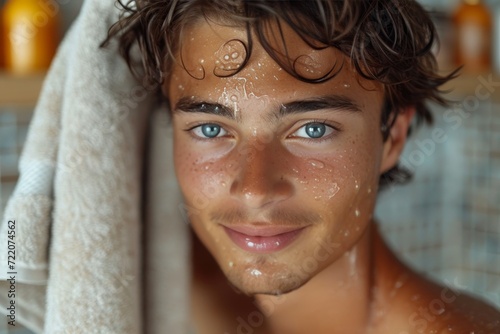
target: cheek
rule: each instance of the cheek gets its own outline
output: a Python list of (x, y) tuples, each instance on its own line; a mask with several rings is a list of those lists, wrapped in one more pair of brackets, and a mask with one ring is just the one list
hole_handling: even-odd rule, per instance
[(202, 152), (189, 150), (189, 144), (183, 143), (179, 140), (175, 140), (174, 151), (174, 159), (177, 178), (186, 202), (192, 211), (200, 212), (207, 209), (214, 201), (218, 197), (219, 197), (228, 191), (229, 179), (227, 175), (227, 169), (233, 165), (224, 162), (224, 159), (206, 159), (206, 155)]
[(337, 194), (347, 193), (356, 194), (361, 192), (361, 190), (367, 190), (375, 191), (374, 187), (378, 182), (378, 167), (381, 161), (374, 146), (361, 143), (360, 145), (353, 141), (353, 148), (340, 150), (320, 155), (315, 155), (314, 158), (305, 159), (301, 158), (294, 161), (291, 173), (301, 186), (302, 190), (314, 195), (312, 198), (316, 200), (331, 200)]
[(321, 214), (323, 221), (332, 223), (324, 225), (326, 229), (335, 229), (338, 234), (355, 237), (357, 231), (361, 231), (370, 219), (373, 211), (378, 184), (378, 166), (380, 162), (375, 145), (371, 145), (366, 142), (358, 142), (354, 141), (351, 148), (332, 152), (326, 155), (318, 155), (310, 159), (298, 159), (293, 162), (291, 173), (299, 189), (297, 193), (302, 194), (301, 202), (315, 209)]

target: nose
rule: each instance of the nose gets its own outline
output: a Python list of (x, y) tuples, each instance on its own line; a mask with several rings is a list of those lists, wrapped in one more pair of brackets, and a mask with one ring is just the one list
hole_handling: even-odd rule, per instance
[(232, 182), (230, 188), (231, 196), (243, 203), (247, 207), (256, 209), (271, 205), (290, 198), (293, 194), (293, 184), (288, 180), (287, 175), (286, 161), (283, 154), (277, 145), (270, 144), (260, 145), (254, 142), (249, 142), (243, 147), (239, 149), (239, 169)]

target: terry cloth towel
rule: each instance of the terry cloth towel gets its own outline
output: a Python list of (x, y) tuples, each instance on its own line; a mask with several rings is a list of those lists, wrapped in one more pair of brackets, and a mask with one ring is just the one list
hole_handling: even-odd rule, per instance
[[(118, 54), (116, 42), (104, 49), (98, 46), (105, 39), (109, 26), (117, 20), (120, 11), (113, 0), (86, 0), (77, 19), (63, 41), (45, 81), (30, 127), (19, 165), (20, 178), (3, 214), (0, 233), (0, 304), (7, 321), (14, 319), (37, 333), (187, 333), (189, 309), (189, 245), (188, 228), (182, 218), (182, 202), (173, 170), (171, 132), (166, 108), (160, 111), (151, 92), (155, 89), (135, 80), (124, 62)], [(16, 258), (9, 265), (9, 241)]]

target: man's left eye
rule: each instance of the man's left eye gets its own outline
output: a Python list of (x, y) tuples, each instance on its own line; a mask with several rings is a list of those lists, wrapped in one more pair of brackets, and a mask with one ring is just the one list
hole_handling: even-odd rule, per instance
[(200, 137), (206, 139), (221, 137), (227, 134), (226, 130), (220, 126), (221, 125), (210, 123), (206, 123), (208, 124), (203, 124), (196, 127), (191, 130), (197, 137)]
[(316, 122), (312, 122), (305, 125), (298, 129), (292, 136), (295, 137), (299, 137), (311, 139), (318, 139), (329, 135), (335, 130), (330, 126), (323, 123)]

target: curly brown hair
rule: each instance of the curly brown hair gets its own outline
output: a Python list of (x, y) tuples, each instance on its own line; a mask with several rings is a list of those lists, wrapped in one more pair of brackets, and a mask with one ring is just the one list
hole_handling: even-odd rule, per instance
[[(359, 75), (366, 79), (379, 81), (384, 85), (386, 94), (381, 120), (381, 131), (385, 142), (396, 115), (412, 105), (416, 108), (416, 124), (432, 123), (432, 116), (426, 102), (433, 101), (443, 105), (448, 102), (441, 96), (440, 86), (456, 76), (458, 70), (446, 75), (438, 74), (437, 64), (431, 49), (436, 39), (435, 27), (428, 13), (414, 0), (135, 0), (125, 2), (117, 0), (123, 9), (121, 17), (110, 29), (104, 45), (114, 38), (118, 38), (120, 52), (135, 75), (160, 86), (169, 75), (182, 39), (182, 32), (189, 25), (202, 18), (247, 27), (247, 41), (243, 42), (247, 50), (246, 57), (239, 69), (224, 76), (231, 76), (243, 69), (251, 54), (253, 42), (252, 35), (256, 36), (259, 42), (273, 59), (290, 74), (302, 81), (313, 83), (323, 82), (332, 78), (339, 72), (333, 69), (319, 78), (305, 78), (295, 70), (295, 61), (280, 56), (268, 39), (266, 32), (270, 23), (276, 23), (279, 28), (283, 22), (291, 27), (312, 48), (319, 49), (334, 47), (350, 58)], [(381, 176), (380, 185), (405, 182), (411, 178), (409, 171), (396, 166)], [(139, 49), (139, 59), (134, 58), (133, 48), (136, 44)]]

